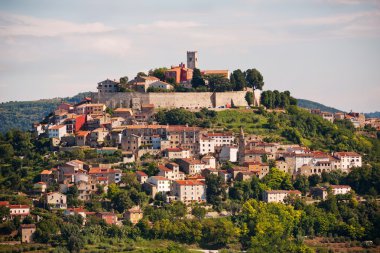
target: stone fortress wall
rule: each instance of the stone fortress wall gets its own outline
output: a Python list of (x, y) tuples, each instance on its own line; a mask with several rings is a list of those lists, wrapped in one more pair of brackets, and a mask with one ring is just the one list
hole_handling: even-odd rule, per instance
[(93, 99), (98, 102), (106, 104), (108, 107), (115, 108), (119, 107), (128, 108), (138, 108), (143, 104), (154, 104), (156, 108), (175, 108), (198, 109), (203, 107), (210, 108), (217, 108), (226, 107), (227, 104), (238, 106), (248, 106), (248, 105), (245, 99), (246, 91), (232, 91), (230, 92), (171, 92), (165, 93), (153, 92), (149, 93), (131, 92), (105, 93), (93, 93)]

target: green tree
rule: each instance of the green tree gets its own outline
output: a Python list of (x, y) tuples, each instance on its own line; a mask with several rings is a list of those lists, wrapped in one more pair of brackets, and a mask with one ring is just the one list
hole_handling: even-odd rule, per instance
[(191, 211), (193, 216), (194, 216), (198, 219), (203, 219), (205, 216), (207, 211), (206, 210), (206, 209), (200, 206), (194, 206)]
[(230, 91), (232, 90), (232, 86), (229, 79), (224, 77), (223, 75), (213, 74), (214, 75), (209, 75), (204, 78), (207, 79), (210, 91), (217, 92), (221, 92)]
[(244, 73), (239, 69), (233, 71), (232, 76), (230, 79), (230, 82), (233, 84), (233, 88), (235, 91), (239, 91), (244, 90), (247, 85), (246, 86), (246, 81)]
[(193, 76), (191, 82), (193, 88), (202, 87), (200, 86), (205, 86), (205, 82), (199, 69), (195, 68), (194, 68), (193, 72)]
[(245, 76), (248, 88), (249, 87), (253, 87), (251, 88), (262, 90), (262, 89), (264, 85), (263, 77), (260, 72), (256, 69), (248, 69), (246, 72), (246, 76)]
[(247, 101), (248, 105), (252, 105), (253, 104), (253, 100), (254, 96), (253, 97), (253, 92), (249, 91), (248, 91), (245, 96), (245, 100)]
[(126, 85), (128, 82), (129, 78), (126, 76), (122, 77), (121, 76), (119, 80), (121, 85)]
[(207, 202), (215, 206), (220, 204), (226, 197), (226, 187), (221, 177), (218, 176), (213, 174), (209, 174), (206, 178), (206, 194)]
[(75, 235), (71, 235), (68, 240), (67, 242), (67, 246), (68, 250), (72, 253), (80, 252), (80, 251), (84, 246), (84, 240), (82, 236)]
[(159, 67), (161, 68), (157, 68), (153, 70), (151, 70), (149, 71), (149, 75), (152, 76), (159, 78), (161, 81), (165, 81), (165, 73), (167, 70), (167, 68), (165, 67)]

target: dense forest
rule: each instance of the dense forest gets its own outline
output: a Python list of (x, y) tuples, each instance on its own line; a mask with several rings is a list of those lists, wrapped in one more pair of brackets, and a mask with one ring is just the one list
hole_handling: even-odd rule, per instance
[(13, 101), (2, 103), (0, 103), (0, 132), (3, 133), (13, 128), (23, 130), (30, 130), (34, 122), (39, 122), (46, 116), (54, 110), (58, 104), (64, 101), (71, 103), (79, 102), (82, 98), (91, 94), (91, 92), (84, 92), (76, 95), (72, 97), (60, 98), (47, 99), (43, 99), (35, 101)]

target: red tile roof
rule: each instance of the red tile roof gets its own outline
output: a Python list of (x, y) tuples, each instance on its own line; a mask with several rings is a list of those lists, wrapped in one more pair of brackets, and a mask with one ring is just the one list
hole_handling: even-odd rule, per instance
[(142, 176), (148, 176), (145, 172), (141, 171), (136, 171), (136, 174)]
[(52, 171), (46, 170), (44, 170), (39, 174), (44, 175), (48, 175), (52, 174)]
[(174, 182), (182, 186), (183, 185), (187, 186), (186, 185), (192, 186), (197, 185), (205, 185), (202, 181), (194, 180), (175, 180)]
[(335, 152), (334, 155), (343, 156), (352, 156), (356, 157), (360, 156), (358, 153), (354, 152)]

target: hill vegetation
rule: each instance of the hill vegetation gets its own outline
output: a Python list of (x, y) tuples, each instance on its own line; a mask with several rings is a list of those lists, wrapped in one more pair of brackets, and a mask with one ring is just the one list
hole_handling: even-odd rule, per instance
[(298, 103), (298, 107), (299, 106), (303, 108), (310, 109), (319, 109), (322, 111), (333, 113), (340, 112), (344, 112), (342, 111), (332, 107), (326, 106), (320, 103), (304, 99), (297, 99)]
[(19, 129), (25, 131), (31, 129), (33, 123), (41, 121), (43, 118), (53, 111), (58, 104), (64, 101), (71, 103), (75, 103), (79, 102), (82, 98), (91, 94), (91, 92), (82, 92), (72, 97), (60, 98), (47, 99), (43, 99), (35, 101), (13, 101), (2, 103), (0, 105), (0, 133), (4, 133), (11, 129)]

